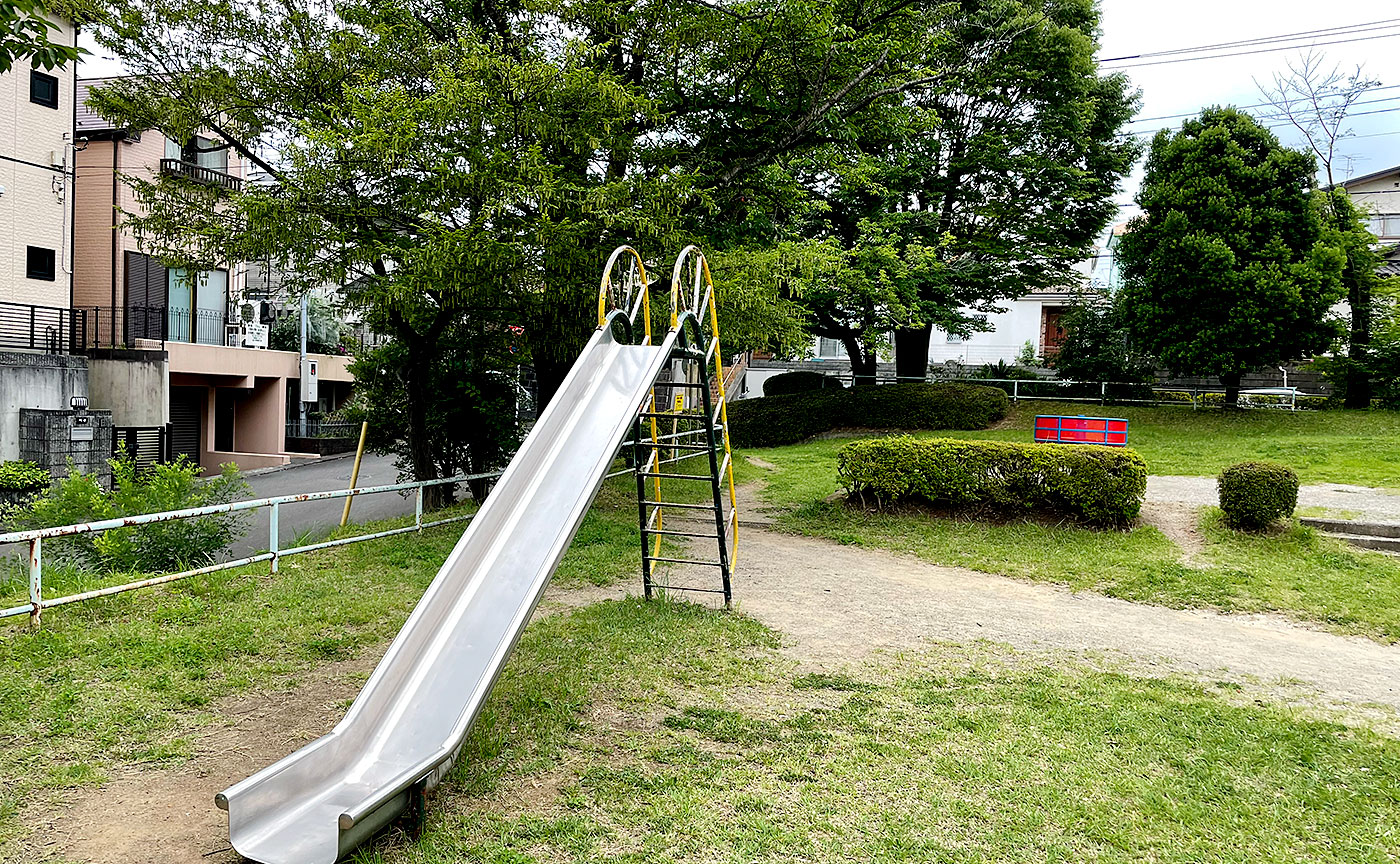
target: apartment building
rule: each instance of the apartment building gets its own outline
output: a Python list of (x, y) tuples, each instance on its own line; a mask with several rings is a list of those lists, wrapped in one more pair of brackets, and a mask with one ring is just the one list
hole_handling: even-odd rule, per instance
[[(68, 320), (60, 312), (70, 307), (72, 261), (72, 138), (76, 83), (76, 64), (45, 71), (21, 61), (0, 76), (0, 303), (39, 307), (35, 314), (52, 328)], [(76, 29), (71, 22), (52, 18), (58, 29), (50, 33), (52, 42), (76, 43)], [(17, 311), (10, 311), (2, 318), (13, 318)]]
[(206, 136), (183, 142), (170, 140), (157, 131), (120, 129), (85, 105), (88, 93), (112, 79), (80, 79), (77, 86), (76, 134), (82, 143), (76, 161), (74, 229), (77, 238), (73, 288), (73, 308), (83, 311), (98, 347), (163, 351), (169, 360), (164, 409), (172, 453), (187, 455), (211, 471), (231, 461), (245, 470), (286, 464), (295, 459), (315, 456), (287, 449), (288, 419), (299, 416), (301, 394), (315, 394), (313, 401), (335, 408), (347, 398), (352, 380), (346, 355), (311, 355), (304, 364), (298, 352), (268, 350), (263, 324), (243, 314), (248, 269), (242, 261), (195, 273), (168, 267), (147, 252), (122, 224), (122, 212), (137, 212), (140, 205), (123, 177), (174, 176), (237, 193), (247, 179), (246, 165), (232, 152)]

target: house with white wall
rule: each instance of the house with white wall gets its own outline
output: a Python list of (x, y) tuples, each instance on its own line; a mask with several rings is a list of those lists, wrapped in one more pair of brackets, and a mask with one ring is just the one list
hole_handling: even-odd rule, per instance
[(1354, 203), (1367, 213), (1368, 227), (1381, 243), (1388, 246), (1400, 243), (1400, 165), (1383, 170), (1349, 179), (1340, 184)]

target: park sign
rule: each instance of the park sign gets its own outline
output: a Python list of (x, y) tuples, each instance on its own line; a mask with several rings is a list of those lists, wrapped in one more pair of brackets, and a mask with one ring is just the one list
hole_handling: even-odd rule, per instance
[(1125, 447), (1127, 443), (1128, 419), (1077, 416), (1038, 415), (1035, 419), (1034, 440), (1039, 443), (1058, 443), (1091, 444), (1119, 447)]

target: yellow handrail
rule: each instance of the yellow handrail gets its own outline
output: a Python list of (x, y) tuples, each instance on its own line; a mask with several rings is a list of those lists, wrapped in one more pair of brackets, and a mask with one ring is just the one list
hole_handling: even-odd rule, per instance
[[(607, 260), (600, 286), (598, 305), (599, 328), (606, 326), (608, 307), (612, 286), (612, 274), (619, 259), (630, 253), (635, 266), (628, 269), (622, 308), (626, 311), (634, 325), (639, 306), (643, 320), (645, 345), (652, 345), (651, 313), (649, 298), (649, 281), (643, 259), (635, 249), (627, 244), (614, 250)], [(656, 474), (660, 475), (659, 435), (655, 416), (649, 418), (653, 458), (658, 462)], [(663, 501), (661, 477), (657, 476), (653, 478), (655, 501)], [(654, 536), (653, 557), (660, 556), (662, 535), (658, 533)], [(657, 531), (664, 528), (662, 506), (657, 506)], [(651, 413), (656, 413), (655, 387), (649, 391)], [(636, 301), (632, 301), (632, 289), (637, 287), (634, 278), (640, 279), (640, 295)]]
[[(726, 476), (731, 506), (731, 529), (732, 542), (729, 566), (732, 572), (737, 560), (738, 522), (737, 497), (733, 473), (733, 463), (727, 419), (727, 403), (719, 326), (714, 288), (706, 256), (696, 245), (689, 245), (681, 252), (674, 264), (670, 300), (672, 329), (678, 326), (681, 278), (687, 257), (694, 254), (697, 258), (693, 279), (694, 286), (688, 309), (699, 315), (708, 310), (713, 341), (715, 372), (717, 383), (719, 407), (726, 466)], [(707, 421), (710, 414), (710, 406), (705, 406)], [(706, 311), (695, 308), (701, 305), (708, 306)], [(709, 346), (701, 346), (701, 351), (706, 351)], [(702, 299), (701, 289), (705, 292)]]

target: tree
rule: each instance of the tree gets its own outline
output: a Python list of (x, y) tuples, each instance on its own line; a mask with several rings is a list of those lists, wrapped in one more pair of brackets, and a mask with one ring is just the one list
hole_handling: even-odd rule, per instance
[(47, 17), (46, 4), (38, 0), (0, 0), (0, 75), (10, 71), (15, 62), (29, 59), (33, 67), (50, 70), (76, 61), (85, 51), (76, 47), (53, 42), (49, 35), (60, 28)]
[(1287, 64), (1288, 72), (1275, 74), (1271, 85), (1256, 84), (1275, 110), (1277, 119), (1285, 119), (1297, 131), (1318, 161), (1327, 183), (1323, 191), (1327, 205), (1324, 211), (1333, 229), (1343, 234), (1346, 265), (1343, 275), (1350, 312), (1350, 325), (1347, 337), (1349, 362), (1344, 383), (1346, 408), (1368, 408), (1372, 397), (1367, 355), (1370, 346), (1373, 314), (1372, 293), (1376, 280), (1375, 267), (1379, 260), (1372, 248), (1373, 240), (1363, 226), (1357, 231), (1358, 217), (1346, 191), (1337, 185), (1334, 167), (1341, 142), (1355, 134), (1348, 125), (1348, 114), (1366, 93), (1380, 87), (1382, 82), (1365, 76), (1360, 67), (1347, 74), (1337, 66), (1326, 72), (1324, 54), (1310, 52)]
[(1077, 295), (1063, 319), (1066, 336), (1053, 361), (1059, 377), (1074, 380), (1125, 383), (1139, 383), (1152, 381), (1154, 364), (1132, 348), (1122, 308), (1104, 291)]
[(1235, 406), (1243, 373), (1300, 357), (1327, 347), (1338, 331), (1327, 312), (1341, 295), (1345, 253), (1323, 222), (1323, 200), (1311, 194), (1315, 165), (1312, 155), (1282, 147), (1274, 135), (1234, 108), (1213, 108), (1184, 123), (1178, 134), (1163, 129), (1153, 140), (1137, 202), (1144, 212), (1130, 223), (1119, 252), (1124, 281), (1121, 297), (1128, 330), (1132, 340), (1179, 373), (1219, 376), (1226, 389), (1225, 404)]
[(998, 311), (998, 301), (1076, 283), (1074, 268), (1116, 211), (1113, 196), (1120, 178), (1130, 169), (1141, 149), (1136, 140), (1120, 132), (1135, 110), (1136, 96), (1124, 74), (1100, 75), (1094, 58), (1100, 15), (1094, 0), (993, 0), (976, 4), (947, 4), (937, 22), (949, 35), (938, 42), (937, 64), (961, 71), (907, 99), (909, 137), (889, 150), (890, 163), (901, 171), (900, 199), (894, 210), (912, 239), (935, 251), (943, 267), (929, 270), (930, 278), (919, 286), (921, 306), (914, 325), (895, 331), (897, 375), (920, 378), (926, 373), (931, 325), (964, 332), (976, 327), (975, 314)]
[[(144, 208), (127, 220), (148, 251), (191, 267), (229, 260), (265, 259), (309, 285), (347, 284), (347, 300), (399, 346), (381, 358), (397, 365), (402, 396), (382, 416), (403, 416), (391, 444), (415, 479), (438, 477), (463, 450), (436, 440), (466, 434), (460, 425), (435, 426), (436, 385), (458, 351), (453, 333), (495, 334), (520, 326), (546, 402), (596, 323), (588, 302), (607, 252), (622, 242), (647, 250), (675, 250), (693, 240), (721, 250), (771, 247), (778, 217), (797, 194), (792, 175), (778, 164), (878, 125), (906, 96), (957, 71), (931, 62), (926, 14), (944, 7), (933, 0), (788, 0), (715, 4), (600, 0), (595, 3), (445, 0), (248, 5), (232, 0), (111, 0), (96, 15), (96, 38), (138, 75), (98, 90), (92, 102), (108, 119), (184, 141), (205, 133), (255, 167), (264, 179), (230, 195), (180, 177), (128, 178)], [(727, 307), (778, 326), (739, 330), (754, 341), (791, 332), (776, 279), (747, 284), (730, 279), (718, 285)], [(519, 363), (488, 351), (473, 363)]]

